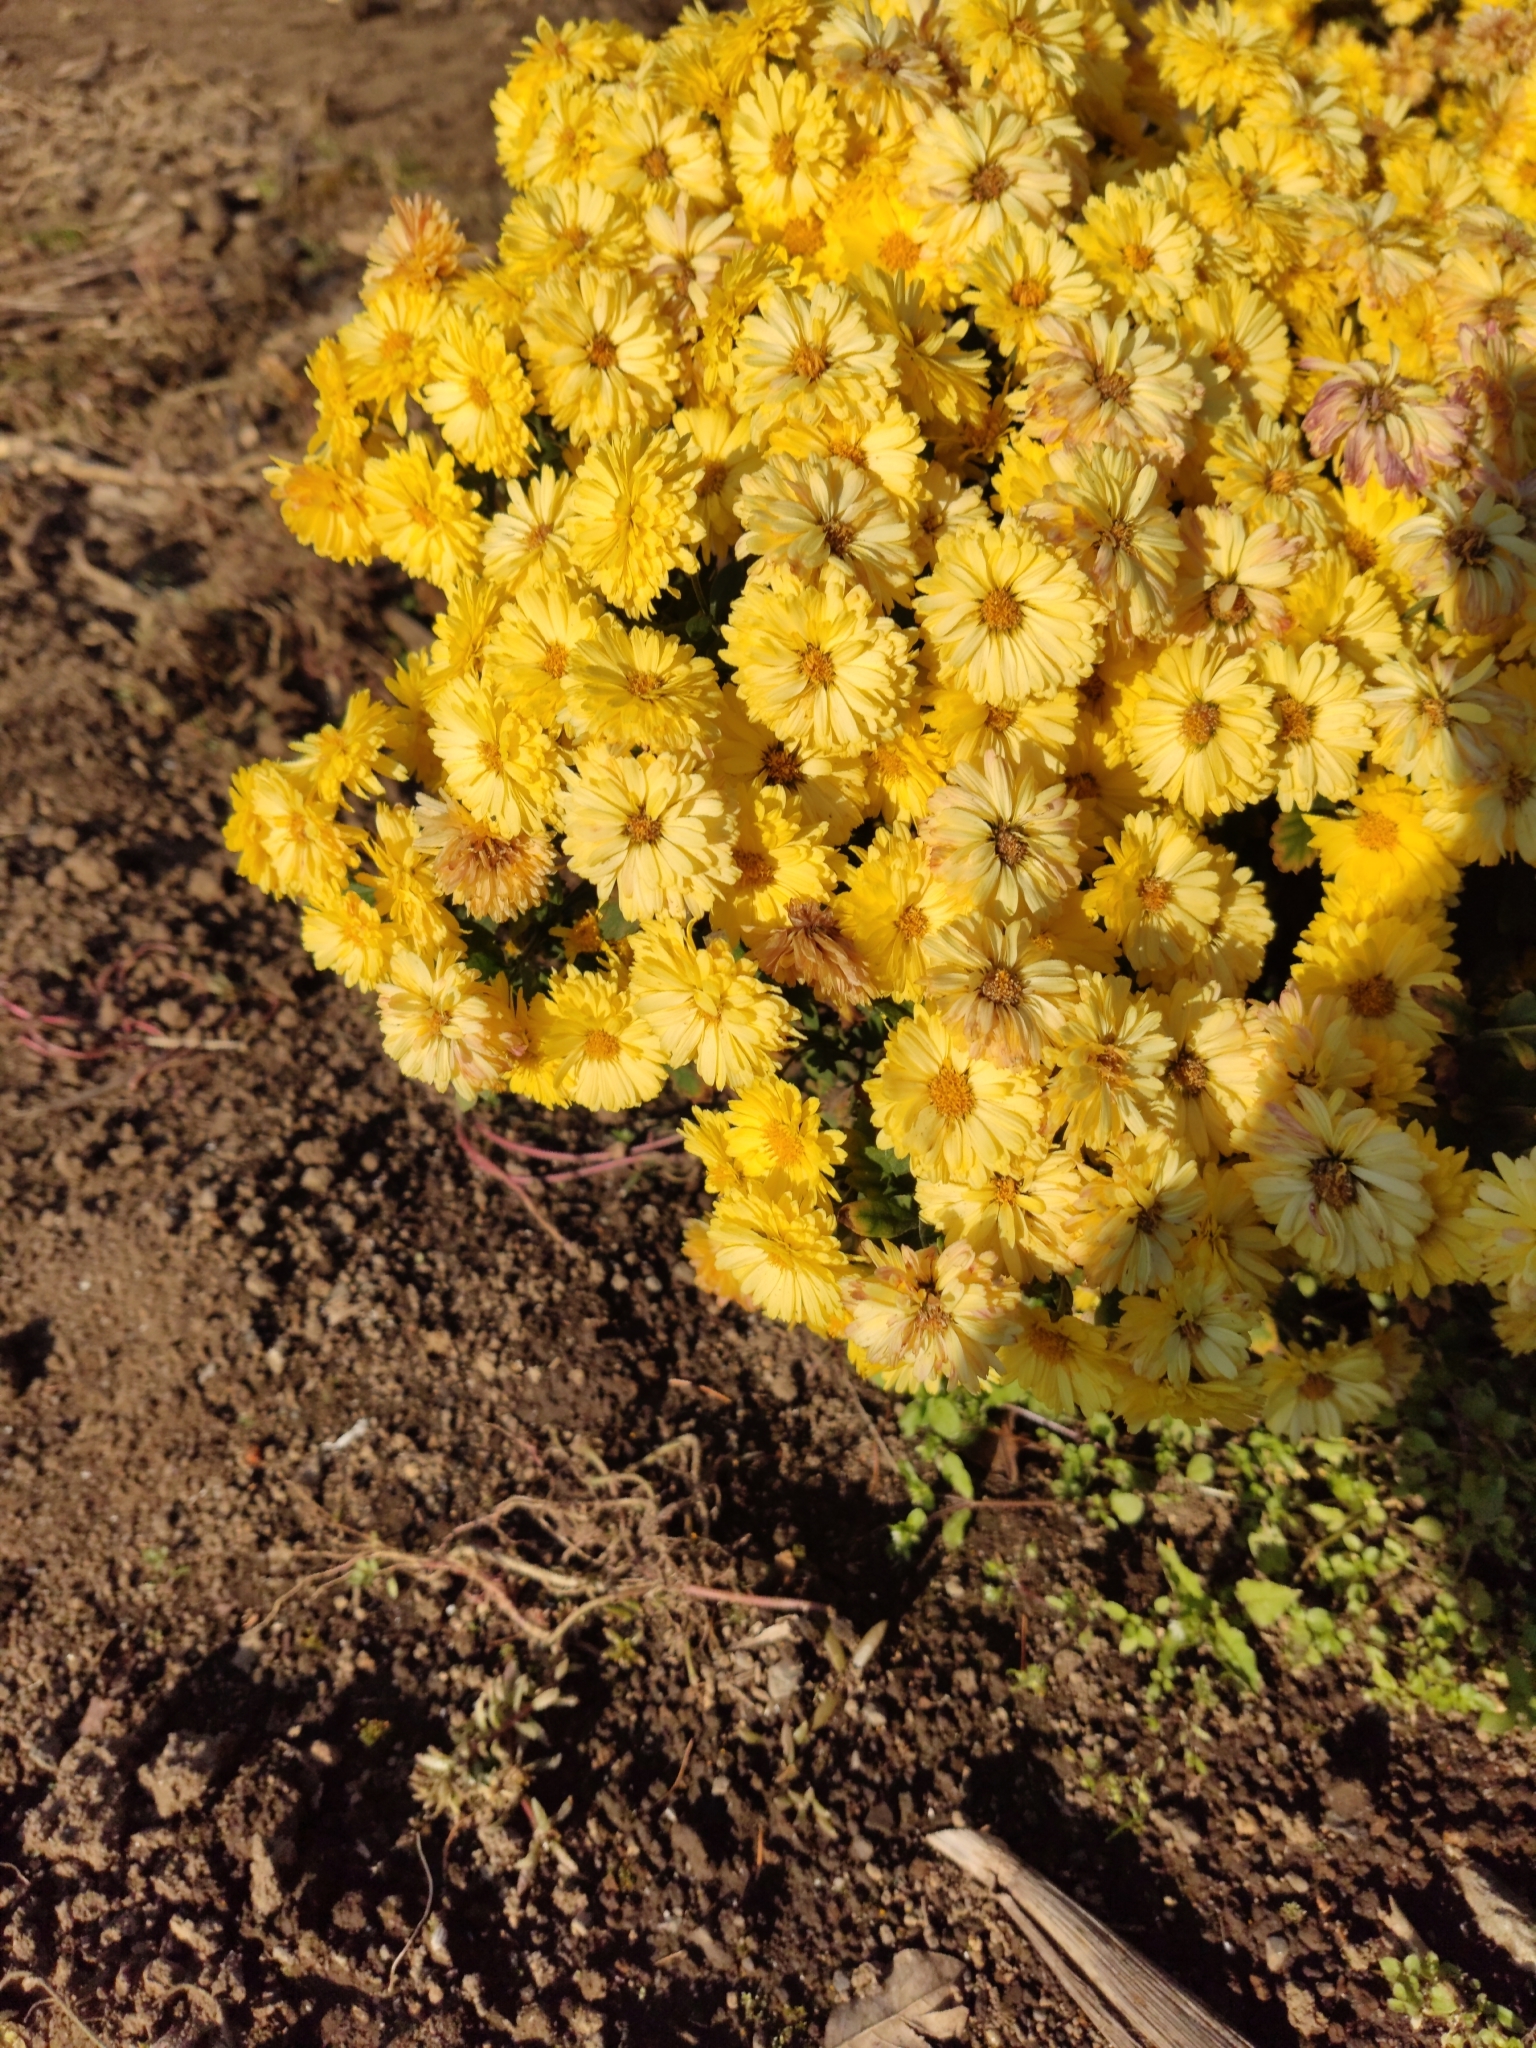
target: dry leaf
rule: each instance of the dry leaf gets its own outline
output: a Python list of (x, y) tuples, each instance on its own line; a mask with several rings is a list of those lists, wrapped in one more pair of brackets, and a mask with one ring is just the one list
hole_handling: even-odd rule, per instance
[(953, 1828), (929, 1834), (926, 1843), (983, 1885), (1006, 1893), (1122, 2022), (1152, 2048), (1250, 2048), (1246, 2042), (1193, 1997), (1059, 1889), (995, 1841), (972, 1830)]
[(824, 2048), (925, 2048), (929, 2042), (961, 2040), (970, 2016), (955, 1987), (965, 1965), (952, 1956), (911, 1949), (897, 1951), (886, 1983), (870, 1997), (836, 2008), (828, 2019)]
[(1452, 1864), (1452, 1873), (1481, 1932), (1523, 1969), (1536, 1974), (1536, 1932), (1526, 1902), (1478, 1864), (1458, 1861)]

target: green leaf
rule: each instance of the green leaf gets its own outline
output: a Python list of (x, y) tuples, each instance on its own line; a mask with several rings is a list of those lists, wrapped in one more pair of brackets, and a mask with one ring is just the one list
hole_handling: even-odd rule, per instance
[(910, 1462), (903, 1460), (899, 1468), (901, 1476), (906, 1484), (910, 1499), (916, 1511), (932, 1511), (935, 1505), (936, 1497), (933, 1489)]
[(1301, 1600), (1299, 1589), (1260, 1579), (1241, 1579), (1235, 1586), (1236, 1596), (1250, 1622), (1262, 1631), (1273, 1627)]
[(970, 1510), (959, 1510), (947, 1517), (942, 1526), (941, 1533), (944, 1544), (949, 1550), (956, 1551), (963, 1547), (970, 1522), (972, 1518)]
[(1278, 871), (1285, 874), (1297, 874), (1318, 860), (1318, 850), (1314, 840), (1308, 815), (1296, 809), (1281, 810), (1271, 831), (1270, 840), (1272, 857)]
[(1460, 1505), (1477, 1525), (1487, 1527), (1497, 1520), (1504, 1507), (1507, 1491), (1507, 1482), (1503, 1474), (1465, 1472), (1461, 1478), (1458, 1497)]
[(625, 918), (620, 910), (616, 899), (610, 899), (602, 908), (598, 921), (602, 936), (611, 945), (616, 945), (621, 939), (634, 935), (640, 928), (638, 922)]
[(953, 1450), (942, 1453), (935, 1461), (937, 1469), (949, 1484), (954, 1493), (968, 1500), (974, 1498), (974, 1485), (970, 1474), (959, 1454)]
[[(925, 1409), (924, 1420), (927, 1427), (948, 1443), (959, 1443), (970, 1433), (969, 1426), (957, 1403), (949, 1395), (940, 1395), (930, 1399)], [(943, 1470), (942, 1458), (938, 1463)]]
[(687, 1100), (693, 1102), (700, 1100), (708, 1090), (693, 1066), (689, 1064), (673, 1070), (670, 1077), (673, 1088)]
[(1123, 1526), (1134, 1526), (1144, 1518), (1146, 1504), (1144, 1496), (1138, 1492), (1116, 1489), (1108, 1494), (1108, 1504), (1115, 1517)]
[(914, 1231), (918, 1221), (912, 1197), (899, 1193), (863, 1196), (840, 1210), (841, 1221), (850, 1232), (859, 1237), (874, 1240), (898, 1240)]
[(1212, 1621), (1212, 1646), (1222, 1664), (1254, 1691), (1263, 1690), (1263, 1682), (1252, 1643), (1242, 1630), (1219, 1615)]
[(1214, 1480), (1216, 1473), (1215, 1461), (1207, 1452), (1196, 1452), (1189, 1460), (1185, 1469), (1185, 1478), (1189, 1484), (1199, 1486), (1209, 1486)]

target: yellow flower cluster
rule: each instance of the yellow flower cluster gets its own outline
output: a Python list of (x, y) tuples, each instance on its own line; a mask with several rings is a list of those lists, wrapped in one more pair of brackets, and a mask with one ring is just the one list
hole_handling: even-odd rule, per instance
[[(494, 254), (472, 251), (436, 201), (400, 201), (370, 254), (358, 312), (310, 360), (318, 420), (306, 457), (268, 472), (291, 531), (332, 560), (386, 559), (440, 593), (430, 646), (295, 752), (237, 775), (227, 839), (257, 886), (299, 900), (313, 958), (377, 997), (386, 1050), (434, 1088), (622, 1112), (681, 1082), (719, 1097), (686, 1126), (714, 1205), (688, 1237), (701, 1283), (776, 1318), (845, 1339), (856, 1367), (896, 1389), (1013, 1381), (1046, 1406), (1338, 1432), (1395, 1397), (1415, 1368), (1402, 1326), (1380, 1315), (1324, 1350), (1279, 1345), (1265, 1309), (1290, 1272), (1400, 1301), (1484, 1276), (1508, 1344), (1536, 1349), (1536, 1158), (1482, 1177), (1434, 1136), (1426, 1077), (1457, 971), (1451, 918), (1465, 867), (1536, 857), (1536, 7), (1387, 0), (1375, 18), (1318, 16), (1297, 0), (760, 0), (717, 14), (694, 1), (658, 40), (610, 23), (539, 24), (493, 105), (511, 199)], [(1322, 901), (1286, 968), (1264, 879), (1313, 865)]]

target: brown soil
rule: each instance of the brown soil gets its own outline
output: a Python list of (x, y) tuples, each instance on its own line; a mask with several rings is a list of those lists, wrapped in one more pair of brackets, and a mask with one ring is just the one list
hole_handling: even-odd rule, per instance
[[(565, 1188), (546, 1208), (564, 1245), (462, 1155), (454, 1109), (404, 1083), (379, 1053), (367, 1003), (309, 971), (292, 912), (234, 884), (218, 835), (228, 771), (329, 715), (421, 628), (409, 586), (320, 565), (289, 543), (253, 481), (259, 450), (302, 444), (303, 354), (337, 318), (392, 182), (433, 184), (482, 236), (495, 225), (486, 101), (522, 16), (417, 2), (363, 21), (321, 0), (142, 0), (131, 10), (10, 4), (0, 187), (24, 194), (8, 230), (0, 414), (4, 530), (1, 1032), (0, 1499), (0, 2006), (35, 2044), (81, 2040), (67, 2002), (103, 2042), (782, 2044), (818, 2041), (830, 2006), (869, 1987), (895, 1946), (932, 1946), (965, 1958), (973, 2042), (1064, 2044), (1088, 2039), (1014, 1932), (922, 1849), (925, 1831), (955, 1814), (996, 1831), (1262, 2043), (1409, 2040), (1374, 1969), (1395, 1911), (1512, 2003), (1521, 1985), (1468, 1923), (1446, 1857), (1459, 1845), (1514, 1869), (1536, 1844), (1525, 1752), (1370, 1708), (1336, 1667), (1272, 1680), (1260, 1707), (1140, 1712), (1133, 1667), (1044, 1598), (1115, 1575), (1136, 1599), (1156, 1590), (1149, 1530), (1108, 1537), (1050, 1496), (1043, 1454), (955, 1556), (937, 1545), (898, 1565), (885, 1526), (904, 1509), (890, 1411), (826, 1351), (701, 1302), (675, 1250), (697, 1192), (685, 1159)], [(300, 1582), (359, 1533), (419, 1553), (512, 1492), (591, 1502), (596, 1464), (625, 1469), (665, 1444), (641, 1572), (830, 1604), (843, 1642), (890, 1623), (862, 1679), (836, 1691), (825, 1617), (643, 1598), (573, 1634), (526, 1796), (557, 1821), (562, 1849), (527, 1865), (532, 1803), (458, 1830), (424, 1822), (409, 1787), (413, 1756), (447, 1741), (517, 1629), (444, 1577), (315, 1589)], [(1163, 1515), (1196, 1563), (1220, 1536), (1208, 1504), (1174, 1492)], [(596, 1119), (524, 1117), (525, 1139), (576, 1150), (611, 1139)], [(1138, 1827), (1117, 1826), (1104, 1774), (1148, 1781)], [(526, 1514), (514, 1526), (525, 1557), (562, 1556)], [(986, 1560), (1000, 1560), (1018, 1596), (989, 1606)], [(1008, 1683), (1021, 1660), (1049, 1668), (1043, 1697)]]

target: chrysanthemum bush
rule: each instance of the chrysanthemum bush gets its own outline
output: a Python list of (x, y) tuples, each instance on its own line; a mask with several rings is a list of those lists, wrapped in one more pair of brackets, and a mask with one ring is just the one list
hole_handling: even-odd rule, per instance
[[(430, 1087), (622, 1113), (678, 1087), (712, 1206), (686, 1238), (702, 1286), (845, 1343), (855, 1367), (896, 1391), (1013, 1383), (1039, 1406), (1339, 1435), (1400, 1395), (1416, 1366), (1402, 1309), (1454, 1282), (1490, 1284), (1504, 1343), (1536, 1349), (1536, 1157), (1480, 1172), (1440, 1134), (1430, 1074), (1458, 993), (1456, 912), (1467, 868), (1536, 858), (1536, 11), (1469, 4), (1457, 18), (1406, 0), (1343, 22), (1291, 2), (944, 0), (920, 10), (757, 0), (741, 13), (689, 10), (656, 41), (613, 23), (539, 24), (493, 104), (510, 201), (495, 252), (471, 251), (437, 202), (399, 201), (370, 254), (358, 311), (310, 360), (318, 420), (306, 456), (268, 472), (292, 532), (332, 560), (386, 560), (443, 594), (430, 645), (284, 760), (239, 771), (227, 837), (250, 881), (299, 902), (314, 959), (376, 997), (386, 1051)], [(1331, 1320), (1273, 1316), (1295, 1283), (1347, 1308)], [(1307, 914), (1277, 936), (1276, 905), (1312, 892)]]

